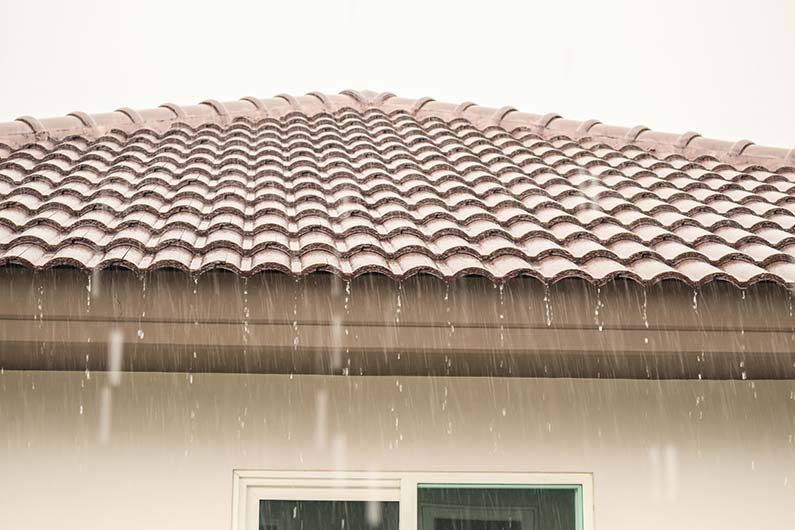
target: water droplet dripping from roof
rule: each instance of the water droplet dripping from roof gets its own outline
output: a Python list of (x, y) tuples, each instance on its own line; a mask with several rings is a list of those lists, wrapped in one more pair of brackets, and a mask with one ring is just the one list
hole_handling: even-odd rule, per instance
[(604, 305), (601, 299), (601, 287), (597, 287), (597, 291), (596, 302), (594, 313), (594, 320), (596, 325), (599, 332), (603, 331), (603, 320), (600, 319), (600, 312)]
[(545, 312), (546, 324), (548, 327), (551, 326), (553, 316), (552, 307), (551, 294), (550, 287), (548, 283), (544, 283), (544, 295), (543, 299), (545, 306)]
[(91, 309), (92, 287), (92, 276), (90, 273), (87, 277), (87, 282), (86, 289), (87, 293), (86, 300), (86, 310), (89, 314)]
[(500, 343), (500, 347), (503, 348), (505, 340), (504, 325), (504, 313), (505, 309), (504, 290), (504, 283), (501, 282), (498, 287), (499, 291), (499, 321)]

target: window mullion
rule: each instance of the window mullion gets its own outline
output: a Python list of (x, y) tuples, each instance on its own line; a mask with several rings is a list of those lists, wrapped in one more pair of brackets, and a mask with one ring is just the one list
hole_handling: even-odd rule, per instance
[(407, 476), (403, 476), (400, 481), (400, 503), (399, 507), (400, 511), (399, 526), (399, 530), (417, 530), (417, 522), (418, 518), (417, 509), (417, 496), (418, 482), (416, 478)]

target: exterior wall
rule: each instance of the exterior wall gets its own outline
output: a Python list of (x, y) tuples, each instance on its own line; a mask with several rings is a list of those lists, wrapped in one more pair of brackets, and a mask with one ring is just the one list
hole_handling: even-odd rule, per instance
[[(118, 386), (109, 386), (108, 374), (72, 372), (5, 372), (0, 375), (0, 528), (118, 529), (161, 528), (198, 530), (230, 528), (233, 472), (234, 468), (468, 471), (561, 471), (594, 473), (595, 528), (608, 530), (795, 528), (795, 383), (788, 381), (648, 381), (573, 379), (362, 377), (207, 374), (124, 373)], [(103, 403), (107, 406), (109, 423), (103, 422)]]

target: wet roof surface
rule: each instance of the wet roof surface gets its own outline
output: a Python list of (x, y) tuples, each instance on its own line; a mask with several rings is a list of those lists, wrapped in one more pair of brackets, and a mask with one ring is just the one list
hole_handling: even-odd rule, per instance
[(702, 139), (693, 133), (669, 135), (639, 127), (625, 129), (501, 109), (401, 99), (390, 95), (350, 94), (264, 100), (250, 98), (227, 104), (211, 101), (185, 109), (174, 105), (138, 112), (126, 109), (105, 115), (75, 113), (65, 118), (39, 121), (29, 118), (0, 126), (0, 262), (39, 268), (66, 265), (90, 269), (121, 265), (139, 271), (173, 267), (195, 273), (221, 267), (246, 275), (270, 269), (300, 276), (321, 269), (348, 277), (376, 271), (398, 279), (421, 272), (447, 278), (475, 274), (499, 280), (522, 274), (549, 281), (575, 276), (599, 283), (623, 276), (647, 283), (674, 277), (695, 285), (720, 278), (742, 286), (763, 280), (795, 285), (795, 165), (784, 150)]

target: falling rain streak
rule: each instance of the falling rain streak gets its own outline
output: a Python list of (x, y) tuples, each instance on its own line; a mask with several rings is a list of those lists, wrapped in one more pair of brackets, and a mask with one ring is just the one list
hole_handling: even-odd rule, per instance
[(499, 322), (500, 344), (501, 347), (504, 347), (505, 339), (505, 330), (504, 326), (505, 310), (504, 283), (501, 282), (498, 287), (499, 289), (499, 308), (498, 312)]
[(145, 272), (141, 276), (141, 317), (139, 323), (139, 328), (137, 331), (137, 336), (139, 340), (143, 340), (145, 336), (143, 326), (146, 316), (146, 299), (147, 277)]
[(596, 294), (596, 302), (594, 312), (594, 321), (597, 328), (599, 332), (603, 331), (603, 320), (600, 319), (600, 313), (604, 305), (601, 298), (601, 287), (597, 287)]
[(545, 310), (545, 314), (546, 324), (548, 327), (551, 326), (553, 317), (551, 296), (551, 292), (550, 287), (548, 283), (544, 283), (544, 295), (543, 299)]
[(245, 355), (247, 354), (250, 338), (250, 330), (249, 323), (250, 313), (248, 295), (249, 295), (248, 286), (248, 278), (244, 276), (243, 281), (243, 334), (242, 338), (244, 346), (243, 353)]
[[(643, 297), (642, 306), (642, 317), (645, 328), (648, 332), (649, 328), (648, 313), (648, 300), (646, 287), (644, 286), (642, 290)], [(644, 343), (647, 344), (649, 343), (649, 338), (647, 334), (644, 338)]]
[(86, 310), (89, 314), (91, 309), (92, 289), (92, 274), (87, 274), (87, 282), (86, 289), (87, 293), (86, 298)]

